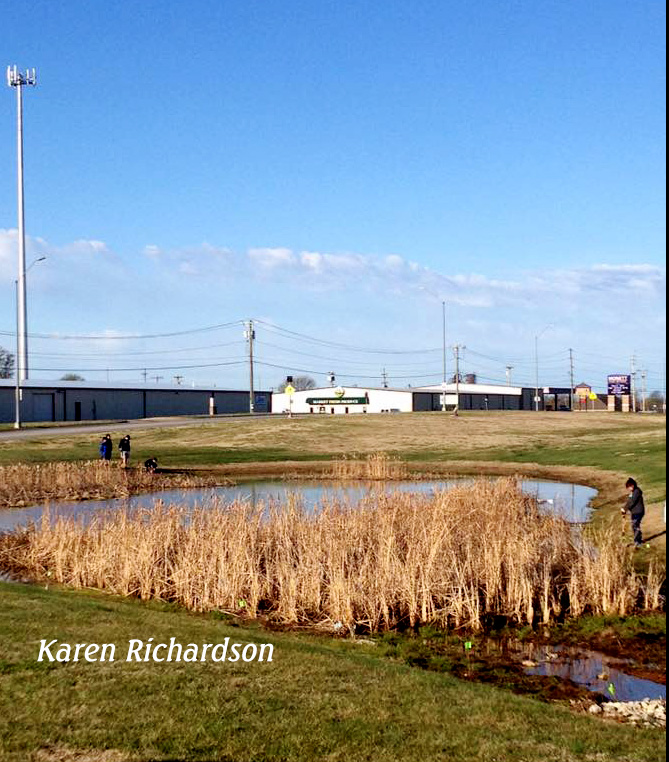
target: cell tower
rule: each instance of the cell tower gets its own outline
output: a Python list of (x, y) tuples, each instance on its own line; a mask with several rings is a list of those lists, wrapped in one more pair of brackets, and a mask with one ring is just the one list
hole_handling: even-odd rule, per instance
[(22, 91), (24, 86), (36, 86), (36, 73), (34, 68), (21, 73), (16, 66), (7, 66), (7, 82), (8, 86), (15, 88), (17, 93), (17, 155), (18, 177), (18, 248), (17, 311), (17, 379), (21, 381), (28, 379), (27, 315), (26, 282), (24, 204), (23, 159), (23, 102)]

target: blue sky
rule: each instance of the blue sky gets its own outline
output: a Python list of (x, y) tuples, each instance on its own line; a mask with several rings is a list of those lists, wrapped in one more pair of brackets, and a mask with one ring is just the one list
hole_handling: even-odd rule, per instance
[[(320, 382), (331, 367), (347, 380), (368, 383), (386, 367), (394, 384), (440, 380), (441, 298), (448, 302), (448, 341), (466, 344), (465, 368), (503, 381), (505, 364), (514, 364), (517, 381), (533, 382), (534, 336), (551, 323), (541, 342), (543, 383), (566, 383), (568, 348), (574, 348), (577, 377), (601, 386), (607, 373), (624, 371), (635, 353), (653, 388), (661, 388), (665, 338), (665, 8), (661, 2), (321, 2), (190, 2), (97, 3), (68, 1), (6, 6), (0, 36), (5, 63), (38, 68), (39, 86), (25, 93), (26, 208), (29, 257), (48, 256), (30, 272), (29, 329), (36, 334), (101, 336), (97, 339), (35, 338), (30, 342), (32, 377), (57, 377), (67, 368), (91, 378), (137, 379), (140, 367), (158, 367), (151, 374), (240, 388), (246, 381), (240, 325), (176, 337), (140, 339), (129, 336), (176, 332), (257, 317), (261, 383), (272, 387), (292, 368), (308, 369)], [(0, 345), (13, 345), (16, 228), (15, 97), (6, 86), (0, 102), (0, 311)], [(344, 346), (311, 343), (276, 331), (272, 325)]]

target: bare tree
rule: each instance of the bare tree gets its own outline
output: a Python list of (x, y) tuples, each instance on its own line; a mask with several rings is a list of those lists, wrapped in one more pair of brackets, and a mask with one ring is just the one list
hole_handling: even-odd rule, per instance
[(67, 381), (84, 381), (85, 379), (84, 377), (76, 373), (67, 373), (62, 376), (60, 380)]
[(5, 379), (12, 378), (14, 374), (15, 362), (15, 358), (13, 354), (0, 346), (0, 378)]
[[(294, 378), (290, 385), (297, 391), (304, 391), (316, 388), (316, 383), (314, 379), (308, 376), (299, 376)], [(283, 393), (288, 384), (286, 380), (279, 385), (277, 389), (279, 393)]]

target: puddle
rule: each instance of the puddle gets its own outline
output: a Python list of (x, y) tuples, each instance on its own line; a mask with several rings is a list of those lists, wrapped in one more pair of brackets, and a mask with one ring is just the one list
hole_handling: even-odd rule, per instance
[(607, 699), (617, 701), (640, 701), (644, 699), (666, 699), (666, 685), (633, 676), (624, 672), (625, 662), (600, 653), (571, 647), (524, 644), (518, 643), (515, 650), (523, 657), (525, 673), (529, 675), (551, 676), (567, 679), (594, 692), (603, 694)]
[[(73, 517), (77, 518), (91, 516), (94, 512), (120, 509), (151, 508), (156, 500), (177, 504), (187, 508), (206, 507), (216, 501), (229, 502), (243, 500), (253, 504), (271, 501), (285, 502), (289, 496), (297, 495), (307, 508), (312, 508), (325, 498), (334, 498), (354, 504), (375, 491), (428, 494), (458, 486), (471, 480), (455, 479), (446, 481), (350, 482), (332, 482), (328, 481), (291, 483), (283, 481), (266, 481), (211, 488), (167, 491), (134, 496), (129, 498), (79, 502), (51, 502), (50, 507), (51, 516)], [(593, 489), (579, 485), (537, 480), (523, 480), (521, 484), (524, 491), (537, 499), (541, 510), (563, 516), (569, 523), (580, 524), (589, 521), (591, 514), (590, 502), (598, 493)], [(0, 510), (0, 531), (10, 531), (31, 521), (39, 522), (43, 511), (43, 505)]]

